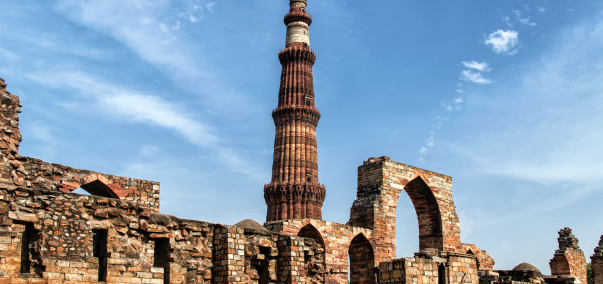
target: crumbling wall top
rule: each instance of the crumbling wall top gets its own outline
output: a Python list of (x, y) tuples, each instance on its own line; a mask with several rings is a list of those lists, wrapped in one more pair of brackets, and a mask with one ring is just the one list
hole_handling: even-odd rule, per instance
[(580, 250), (578, 242), (580, 241), (573, 235), (573, 234), (571, 229), (567, 227), (560, 230), (559, 233), (558, 244), (559, 242), (559, 249), (554, 252), (557, 253), (564, 253), (568, 251), (568, 249), (575, 249)]
[(21, 113), (21, 107), (18, 96), (9, 93), (6, 89), (7, 85), (4, 80), (0, 78), (0, 102), (2, 106), (0, 113), (0, 189), (6, 189), (12, 191), (19, 189), (60, 191), (67, 193), (75, 190), (80, 187), (92, 195), (132, 202), (148, 208), (157, 213), (159, 212), (159, 183), (156, 182), (104, 174), (87, 170), (83, 170), (57, 164), (48, 163), (38, 159), (20, 156), (18, 152), (18, 148), (22, 139), (19, 128), (19, 113)]

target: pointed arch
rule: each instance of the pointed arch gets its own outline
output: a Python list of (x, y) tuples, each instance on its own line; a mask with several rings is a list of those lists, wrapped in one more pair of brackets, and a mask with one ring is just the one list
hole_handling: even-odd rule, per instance
[(374, 252), (371, 244), (365, 236), (360, 232), (351, 242), (349, 248), (349, 255), (350, 267), (349, 272), (350, 280), (350, 284), (368, 284), (377, 283), (377, 278), (374, 270), (375, 264)]
[[(311, 240), (306, 240), (306, 245), (311, 249), (304, 252), (304, 274), (307, 278), (305, 279), (316, 279), (320, 278), (320, 273), (324, 273), (324, 269), (325, 265), (325, 246), (324, 241), (319, 231), (311, 224), (307, 224), (298, 232), (297, 236), (306, 238)], [(310, 243), (313, 239), (314, 243)]]
[(404, 189), (412, 201), (417, 216), (419, 228), (419, 249), (422, 250), (426, 248), (434, 248), (442, 250), (444, 246), (444, 242), (442, 224), (442, 215), (436, 198), (432, 190), (427, 184), (422, 176), (419, 175), (404, 186)]
[(324, 241), (319, 231), (311, 224), (307, 224), (298, 232), (297, 236), (303, 237), (310, 238), (314, 239), (317, 243), (322, 245), (324, 248)]
[(83, 184), (80, 185), (81, 188), (86, 191), (92, 195), (104, 197), (111, 198), (119, 199), (119, 196), (115, 192), (110, 186), (110, 181), (105, 177), (99, 174), (94, 174), (90, 175), (83, 179)]

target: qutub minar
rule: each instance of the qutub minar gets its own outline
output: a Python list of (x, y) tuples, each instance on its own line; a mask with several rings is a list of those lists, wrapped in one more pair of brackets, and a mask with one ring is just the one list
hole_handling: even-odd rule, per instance
[[(19, 155), (19, 146), (22, 140), (19, 127), (20, 102), (18, 97), (8, 92), (4, 79), (0, 82), (0, 283), (58, 284), (87, 283), (303, 284), (367, 284), (371, 283), (444, 284), (587, 284), (586, 258), (570, 228), (559, 230), (559, 246), (550, 262), (551, 276), (544, 275), (530, 264), (522, 263), (512, 270), (493, 270), (494, 260), (476, 245), (461, 243), (460, 225), (452, 197), (452, 177), (392, 161), (389, 157), (368, 158), (358, 169), (357, 199), (352, 203), (349, 222), (343, 224), (322, 220), (321, 208), (325, 197), (325, 188), (318, 179), (316, 129), (320, 116), (315, 104), (312, 69), (317, 55), (310, 49), (309, 30), (312, 19), (307, 12), (307, 0), (290, 0), (290, 10), (284, 19), (287, 29), (285, 49), (278, 54), (282, 69), (277, 108), (272, 113), (276, 129), (271, 183), (264, 186), (264, 195), (268, 207), (266, 222), (262, 225), (248, 218), (232, 226), (186, 219), (160, 214), (160, 186), (158, 182), (122, 177), (69, 167)], [(419, 252), (405, 258), (396, 258), (396, 209), (400, 194), (407, 194), (415, 208), (419, 230)], [(603, 284), (603, 238), (592, 257), (592, 284)], [(78, 188), (88, 191), (89, 195), (71, 193)]]
[(306, 9), (306, 0), (295, 0), (290, 2), (290, 12), (284, 17), (284, 22), (287, 27), (286, 42), (285, 49), (279, 53), (279, 59), (282, 66), (281, 80), (278, 98), (278, 106), (272, 113), (276, 129), (271, 183), (265, 186), (264, 194), (267, 205), (267, 221), (305, 218), (322, 219), (321, 209), (325, 198), (325, 187), (319, 183), (318, 173), (316, 128), (321, 114), (315, 107), (315, 99), (312, 68), (316, 59), (316, 53), (310, 49), (309, 30), (312, 20)]

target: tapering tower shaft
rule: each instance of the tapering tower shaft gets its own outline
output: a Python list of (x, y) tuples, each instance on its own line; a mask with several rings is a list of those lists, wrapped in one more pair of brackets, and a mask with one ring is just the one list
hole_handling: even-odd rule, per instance
[(316, 128), (321, 114), (315, 107), (312, 67), (316, 58), (316, 53), (309, 48), (309, 27), (312, 22), (311, 16), (306, 12), (307, 4), (306, 0), (290, 0), (290, 12), (285, 16), (284, 21), (287, 27), (286, 46), (279, 54), (279, 59), (282, 66), (281, 80), (277, 107), (272, 114), (276, 129), (272, 175), (271, 183), (265, 186), (264, 191), (265, 200), (268, 206), (267, 221), (307, 218), (318, 219), (322, 218), (321, 210), (325, 196), (325, 187), (319, 183), (318, 178)]

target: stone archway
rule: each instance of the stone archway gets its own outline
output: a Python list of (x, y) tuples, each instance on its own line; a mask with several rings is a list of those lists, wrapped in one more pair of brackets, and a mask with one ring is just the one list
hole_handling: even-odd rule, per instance
[(92, 195), (105, 197), (119, 199), (119, 197), (115, 192), (115, 191), (108, 185), (112, 183), (106, 178), (102, 175), (98, 174), (93, 174), (84, 178), (83, 183), (79, 186)]
[(430, 249), (440, 251), (461, 252), (460, 232), (459, 223), (452, 198), (451, 177), (416, 168), (392, 161), (388, 157), (370, 158), (358, 170), (358, 193), (351, 210), (349, 225), (371, 229), (375, 232), (370, 241), (374, 244), (377, 261), (381, 262), (395, 259), (396, 243), (395, 244), (396, 212), (398, 201), (401, 194), (407, 194), (413, 204), (418, 221), (419, 231), (419, 250)]
[[(442, 250), (444, 241), (443, 239), (441, 211), (440, 210), (437, 201), (433, 192), (420, 175), (404, 186), (404, 191), (408, 194), (414, 206), (418, 221), (419, 229), (419, 249), (422, 250), (428, 248), (435, 248)], [(401, 193), (396, 196), (399, 197)]]
[(298, 232), (297, 236), (306, 238), (306, 246), (312, 248), (308, 251), (304, 251), (304, 273), (307, 278), (307, 282), (322, 282), (326, 273), (325, 256), (325, 244), (319, 231), (311, 224), (307, 224)]
[(374, 269), (375, 267), (375, 259), (373, 249), (371, 244), (363, 234), (358, 234), (351, 242), (349, 248), (349, 260), (350, 262), (349, 267), (350, 284), (366, 284), (377, 283), (377, 276)]

